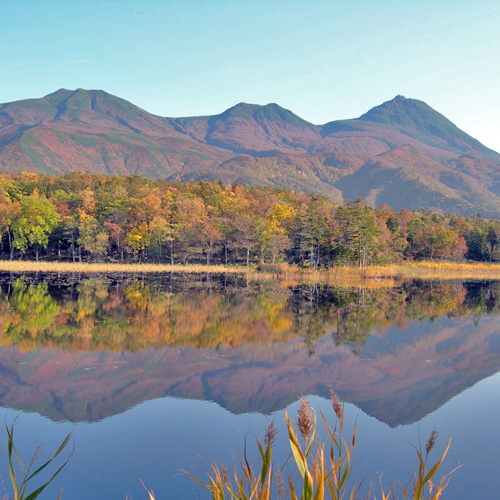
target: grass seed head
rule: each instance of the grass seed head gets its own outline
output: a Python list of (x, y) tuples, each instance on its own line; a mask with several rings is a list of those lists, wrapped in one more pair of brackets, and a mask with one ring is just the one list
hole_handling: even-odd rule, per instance
[(219, 464), (219, 468), (222, 482), (226, 487), (230, 485), (230, 480), (229, 473), (227, 467), (221, 464)]
[(278, 429), (275, 428), (274, 423), (275, 422), (270, 422), (266, 433), (264, 437), (264, 443), (267, 447), (268, 445), (272, 447), (275, 441), (276, 436), (278, 433)]
[(316, 445), (314, 458), (313, 461), (311, 468), (311, 473), (315, 476), (319, 473), (320, 469), (320, 446)]
[(277, 482), (278, 498), (281, 500), (285, 497), (285, 491), (286, 493), (285, 487), (285, 483), (282, 475), (280, 471), (278, 471), (277, 476)]
[(313, 419), (312, 410), (310, 404), (305, 397), (301, 397), (301, 405), (298, 412), (297, 423), (299, 431), (303, 438), (306, 439), (310, 435), (313, 425)]
[(337, 394), (332, 390), (330, 390), (330, 395), (334, 411), (338, 419), (341, 419), (343, 415), (343, 408), (341, 404)]
[(428, 456), (430, 452), (433, 448), (435, 445), (438, 436), (438, 432), (434, 429), (431, 433), (428, 440), (427, 441), (425, 449), (426, 451), (426, 456)]

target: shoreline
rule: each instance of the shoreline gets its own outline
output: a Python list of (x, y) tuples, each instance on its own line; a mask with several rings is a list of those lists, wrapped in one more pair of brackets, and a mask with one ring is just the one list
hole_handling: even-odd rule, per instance
[(429, 280), (486, 279), (500, 279), (500, 264), (440, 262), (412, 262), (382, 266), (371, 266), (363, 268), (351, 267), (336, 267), (325, 269), (302, 269), (293, 265), (281, 264), (261, 270), (254, 266), (248, 268), (244, 266), (160, 264), (140, 263), (85, 263), (34, 261), (0, 261), (0, 272), (27, 273), (102, 274), (165, 274), (174, 273), (197, 274), (229, 274), (246, 276), (251, 279), (309, 282), (333, 284), (337, 282), (352, 282), (356, 284), (365, 284), (370, 283), (389, 286), (394, 283), (415, 279)]

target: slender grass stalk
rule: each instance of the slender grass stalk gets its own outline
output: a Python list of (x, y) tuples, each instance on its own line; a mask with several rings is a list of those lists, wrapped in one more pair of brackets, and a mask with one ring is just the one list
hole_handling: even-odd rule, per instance
[(141, 479), (139, 479), (143, 487), (148, 494), (149, 500), (155, 500), (154, 494), (152, 490), (151, 491), (147, 489), (147, 488)]
[(412, 485), (407, 485), (405, 488), (400, 482), (399, 485), (405, 500), (438, 500), (442, 498), (442, 494), (449, 483), (451, 477), (452, 471), (441, 478), (438, 484), (434, 484), (432, 479), (436, 474), (441, 466), (449, 450), (451, 443), (451, 438), (449, 439), (445, 450), (441, 456), (432, 467), (427, 468), (427, 461), (429, 454), (434, 447), (437, 437), (437, 432), (433, 430), (426, 444), (425, 453), (419, 448), (415, 448), (419, 463), (417, 472)]
[[(240, 473), (235, 468), (232, 481), (224, 466), (210, 464), (207, 482), (186, 471), (190, 478), (210, 492), (212, 500), (271, 500), (273, 482), (278, 478), (278, 492), (280, 499), (287, 494), (291, 500), (357, 500), (361, 490), (361, 480), (352, 481), (353, 463), (353, 456), (357, 440), (356, 422), (349, 440), (343, 438), (344, 428), (344, 407), (332, 392), (332, 403), (336, 418), (333, 428), (328, 422), (324, 414), (319, 412), (328, 434), (327, 439), (319, 443), (316, 438), (316, 414), (305, 398), (302, 397), (296, 427), (292, 423), (286, 411), (285, 416), (292, 457), (302, 480), (300, 489), (288, 473), (288, 488), (285, 493), (281, 478), (281, 471), (273, 476), (272, 453), (272, 440), (266, 439), (262, 443), (257, 440), (260, 474), (255, 474), (247, 459), (246, 449), (240, 461)], [(434, 484), (433, 480), (442, 465), (450, 446), (451, 438), (439, 459), (428, 469), (426, 464), (428, 456), (436, 441), (437, 434), (434, 430), (426, 445), (425, 452), (416, 448), (419, 465), (414, 481), (406, 487), (397, 483), (405, 500), (439, 500), (449, 483), (452, 471), (441, 478), (438, 484)], [(389, 491), (385, 491), (381, 483), (379, 499), (384, 500), (398, 500), (397, 491), (393, 488)], [(365, 500), (378, 500), (371, 486)]]
[[(68, 444), (72, 435), (72, 431), (66, 436), (50, 459), (45, 462), (33, 472), (31, 470), (35, 463), (39, 453), (40, 447), (36, 450), (29, 465), (25, 467), (18, 453), (14, 444), (14, 433), (15, 421), (10, 427), (6, 425), (8, 441), (8, 464), (10, 479), (13, 488), (14, 496), (14, 500), (35, 500), (56, 477), (68, 463), (71, 458), (73, 452), (71, 452), (63, 463), (52, 475), (50, 479), (28, 494), (26, 490), (31, 480), (49, 466), (62, 452)], [(16, 460), (22, 473), (19, 478), (15, 470), (15, 464)], [(62, 490), (56, 499), (60, 500), (62, 494)]]

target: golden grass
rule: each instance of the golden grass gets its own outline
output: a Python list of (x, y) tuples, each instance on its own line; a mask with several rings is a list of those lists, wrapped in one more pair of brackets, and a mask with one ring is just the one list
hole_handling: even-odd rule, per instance
[(318, 270), (314, 269), (302, 269), (293, 265), (280, 266), (276, 273), (250, 273), (251, 277), (263, 279), (278, 279), (282, 285), (291, 286), (303, 283), (309, 284), (320, 283), (336, 286), (375, 288), (388, 288), (397, 286), (403, 282), (415, 279), (444, 281), (474, 279), (500, 279), (500, 264), (476, 263), (436, 262), (425, 261), (423, 262), (407, 262), (403, 264), (383, 266), (370, 266), (362, 269), (353, 267), (336, 267)]
[(148, 264), (112, 263), (88, 263), (17, 261), (0, 261), (0, 271), (17, 273), (34, 272), (74, 273), (89, 274), (106, 274), (117, 273), (126, 274), (171, 273), (206, 274), (241, 274), (251, 279), (262, 280), (273, 279), (289, 285), (300, 283), (320, 283), (349, 286), (363, 286), (371, 288), (394, 286), (403, 281), (414, 279), (443, 280), (470, 279), (500, 279), (500, 264), (478, 263), (465, 263), (438, 261), (408, 262), (401, 264), (382, 266), (370, 266), (362, 269), (354, 267), (335, 267), (327, 269), (304, 269), (294, 265), (281, 264), (265, 271), (260, 271), (254, 267), (215, 265)]
[(411, 262), (400, 265), (388, 266), (383, 268), (379, 267), (367, 268), (363, 270), (364, 276), (376, 278), (380, 276), (384, 277), (389, 277), (400, 280), (417, 278), (426, 279), (436, 279), (445, 280), (474, 278), (485, 279), (500, 279), (500, 264), (478, 263), (438, 262), (434, 261), (424, 261), (422, 262)]
[(124, 274), (147, 273), (188, 273), (192, 274), (213, 273), (224, 273), (241, 274), (247, 272), (246, 268), (233, 266), (215, 265), (186, 265), (152, 264), (144, 263), (140, 264), (120, 263), (85, 263), (33, 261), (0, 261), (0, 271), (20, 273), (25, 272), (45, 272), (68, 273), (97, 274), (126, 273)]

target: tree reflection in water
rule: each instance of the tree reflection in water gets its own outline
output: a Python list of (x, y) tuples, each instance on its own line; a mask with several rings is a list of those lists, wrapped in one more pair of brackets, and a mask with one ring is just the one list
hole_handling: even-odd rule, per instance
[(288, 287), (268, 282), (240, 286), (236, 283), (227, 284), (227, 278), (204, 281), (165, 280), (123, 279), (88, 277), (73, 283), (60, 281), (48, 276), (40, 280), (32, 280), (22, 277), (2, 283), (0, 302), (0, 341), (2, 345), (17, 345), (24, 350), (45, 347), (73, 350), (115, 350), (136, 351), (150, 347), (181, 346), (209, 349), (220, 347), (237, 348), (246, 343), (265, 343), (284, 342), (297, 338), (302, 339), (312, 355), (318, 339), (331, 335), (337, 345), (348, 345), (355, 354), (373, 332), (382, 334), (393, 325), (403, 328), (412, 321), (426, 319), (434, 320), (443, 316), (458, 318), (499, 312), (500, 282), (454, 282), (450, 283), (410, 282), (394, 288), (337, 288), (321, 285)]

